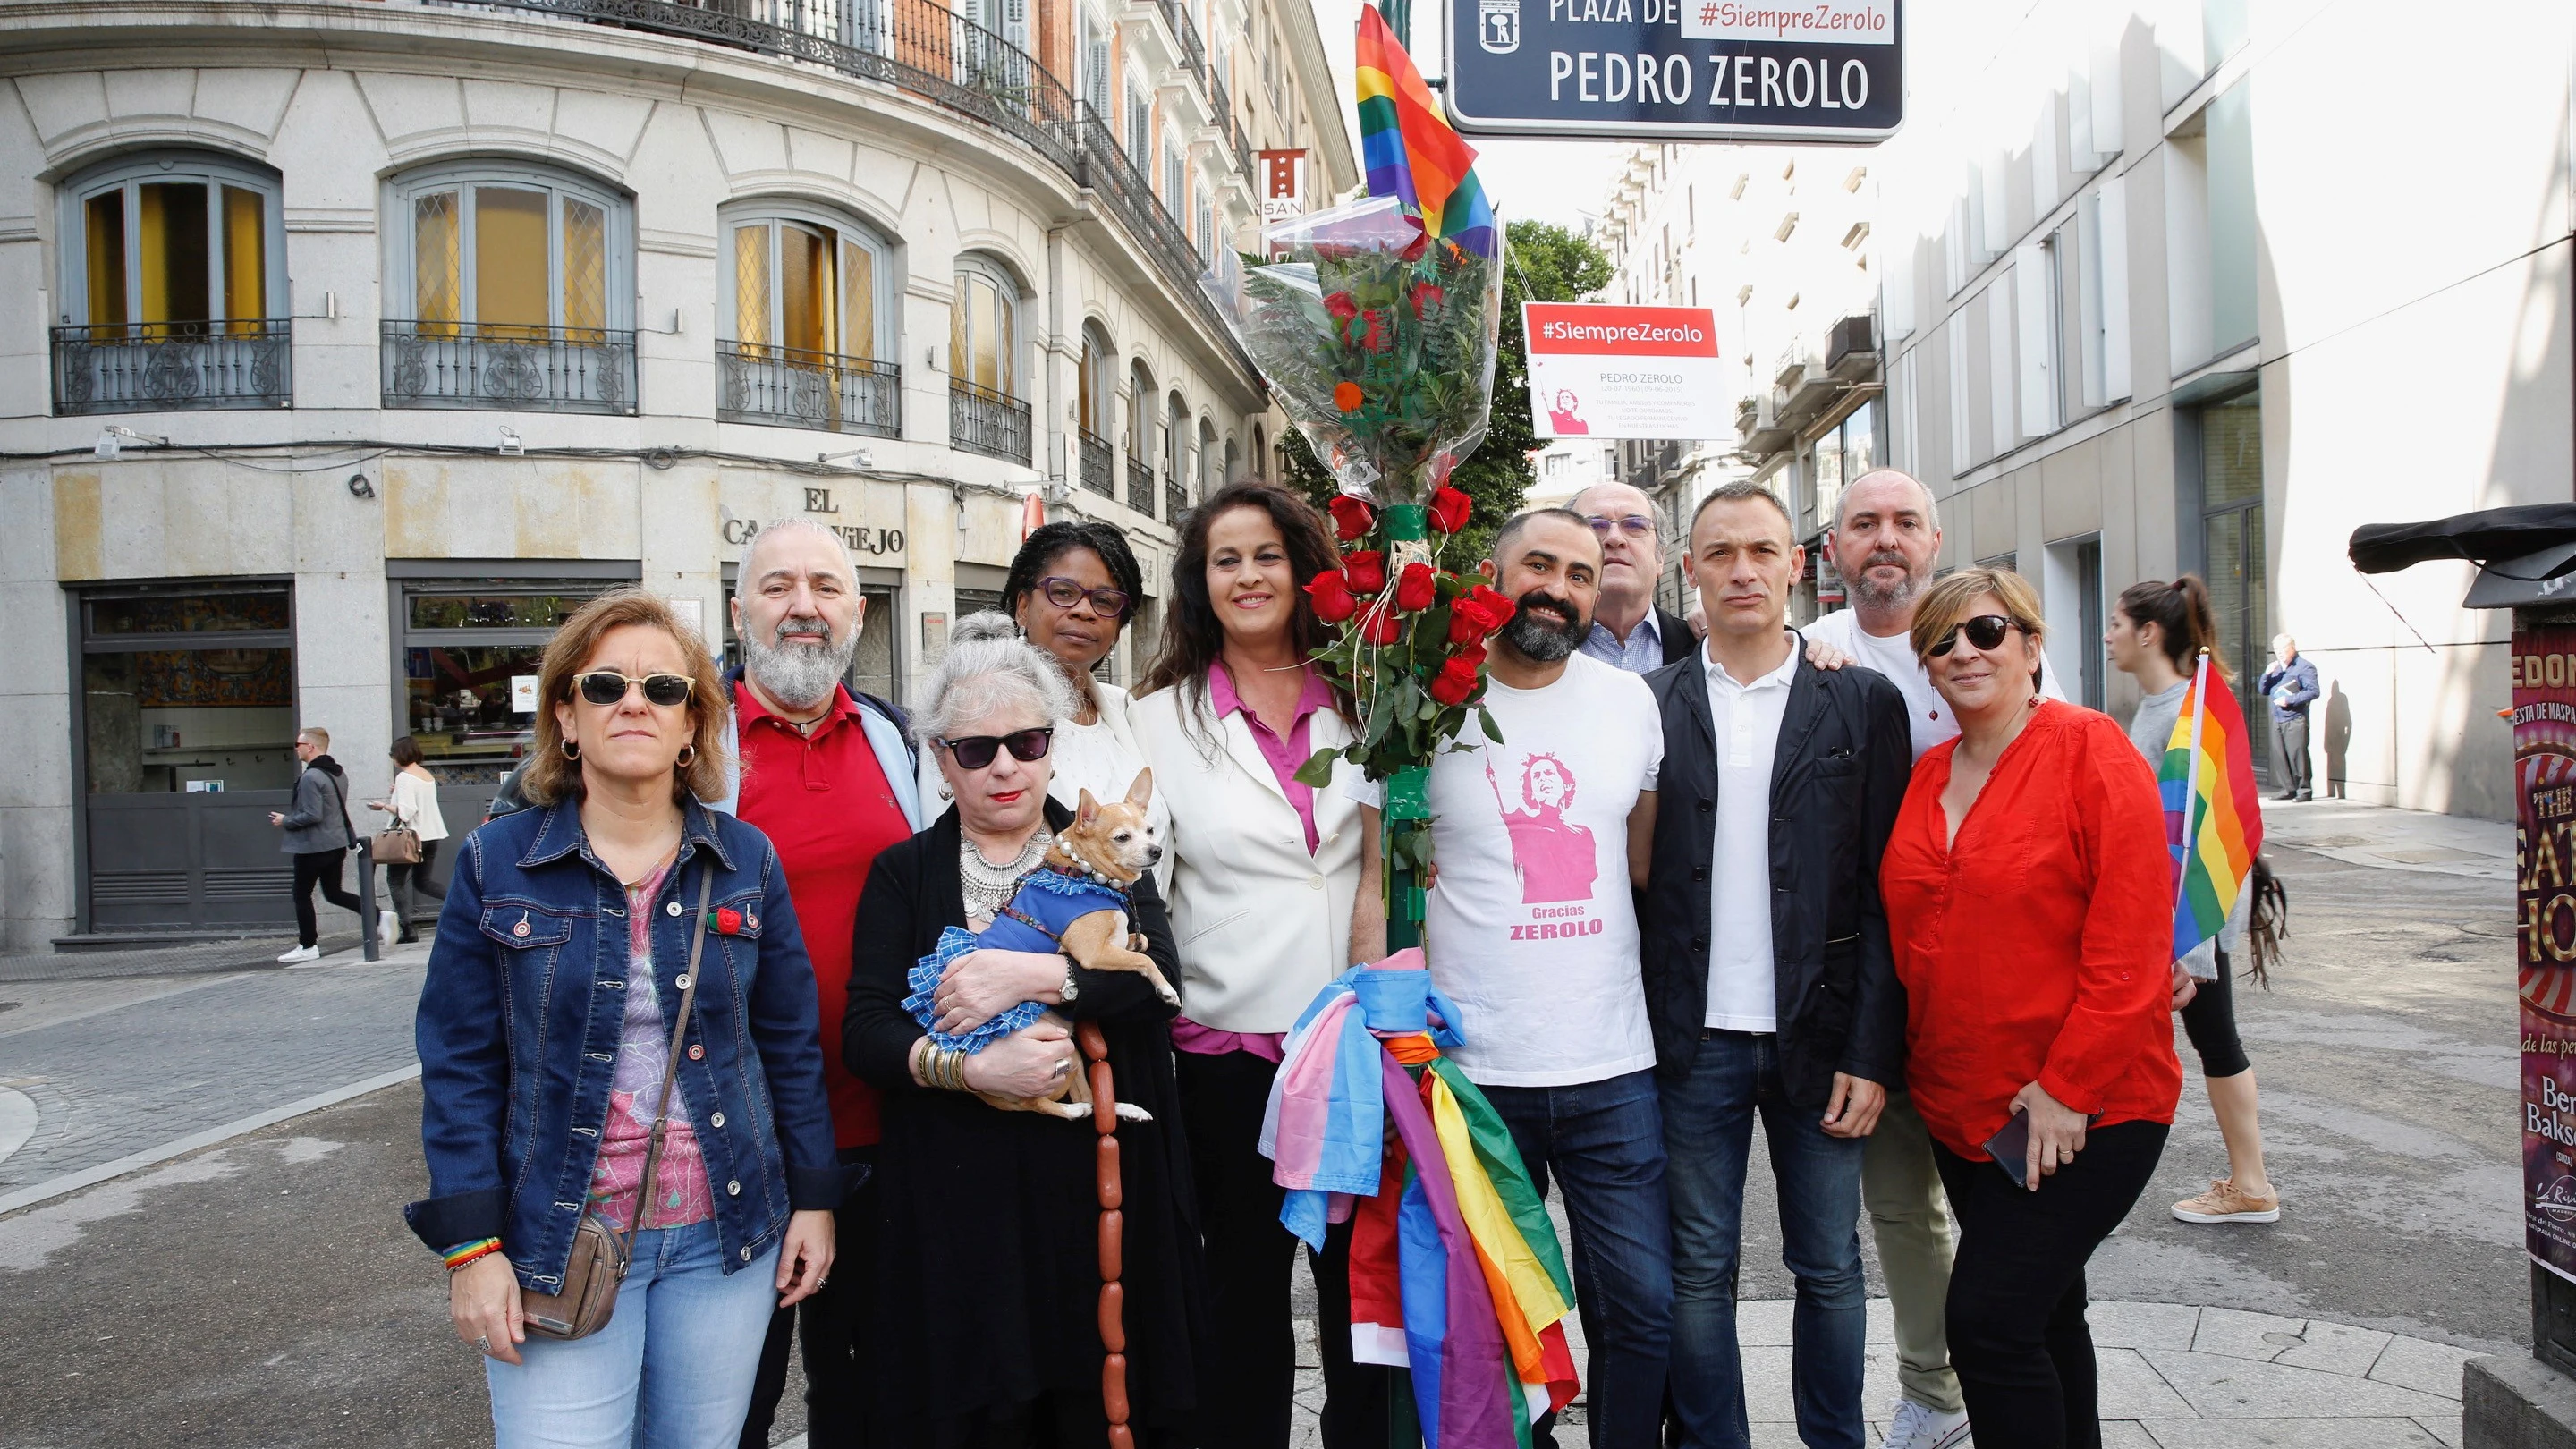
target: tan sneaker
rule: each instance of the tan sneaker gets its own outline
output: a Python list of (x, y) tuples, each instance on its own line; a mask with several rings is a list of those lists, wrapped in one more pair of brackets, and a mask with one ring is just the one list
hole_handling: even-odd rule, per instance
[(2208, 1193), (2173, 1204), (2171, 1211), (2175, 1218), (2186, 1223), (2208, 1224), (2231, 1223), (2276, 1223), (2280, 1217), (2280, 1198), (2276, 1192), (2268, 1196), (2257, 1197), (2239, 1190), (2229, 1178), (2213, 1180)]

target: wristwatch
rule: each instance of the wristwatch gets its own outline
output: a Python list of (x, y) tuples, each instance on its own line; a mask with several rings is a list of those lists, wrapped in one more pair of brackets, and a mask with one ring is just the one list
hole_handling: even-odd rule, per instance
[(1074, 963), (1067, 957), (1065, 977), (1060, 990), (1060, 1001), (1071, 1002), (1079, 996), (1079, 987), (1075, 974)]

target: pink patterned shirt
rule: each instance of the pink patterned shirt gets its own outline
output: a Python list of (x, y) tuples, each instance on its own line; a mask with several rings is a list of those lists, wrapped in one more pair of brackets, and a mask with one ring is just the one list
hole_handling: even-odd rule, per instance
[[(613, 1231), (623, 1231), (628, 1223), (650, 1146), (652, 1123), (669, 1054), (670, 1028), (661, 1011), (649, 940), (653, 902), (670, 868), (667, 864), (645, 880), (627, 888), (629, 948), (625, 1015), (612, 1081), (610, 1105), (590, 1189), (591, 1207)], [(661, 1157), (655, 1171), (655, 1201), (644, 1214), (642, 1231), (682, 1227), (712, 1218), (715, 1211), (700, 1145), (689, 1120), (683, 1094), (674, 1084)]]

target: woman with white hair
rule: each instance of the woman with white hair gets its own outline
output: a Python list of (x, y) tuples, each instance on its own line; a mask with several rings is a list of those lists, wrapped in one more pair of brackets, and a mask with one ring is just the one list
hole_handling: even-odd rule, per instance
[[(1073, 708), (1062, 670), (999, 613), (960, 620), (913, 724), (954, 802), (927, 830), (877, 856), (858, 910), (843, 1051), (850, 1070), (883, 1092), (879, 1154), (883, 1212), (875, 1323), (880, 1442), (954, 1449), (1103, 1443), (1100, 1235), (1091, 1120), (997, 1110), (973, 1094), (1039, 1097), (1082, 1068), (1064, 1022), (1043, 1018), (959, 1061), (934, 1050), (922, 1025), (904, 1007), (910, 970), (949, 926), (984, 930), (1073, 815), (1048, 796), (1053, 732)], [(1102, 1026), (1119, 1101), (1144, 1107), (1152, 1121), (1120, 1121), (1126, 1381), (1137, 1445), (1195, 1444), (1194, 1341), (1207, 1331), (1193, 1191), (1174, 1088), (1169, 1023), (1175, 1013), (1139, 973), (1086, 971), (1062, 955), (981, 949), (954, 962), (934, 994), (942, 1032), (964, 1033), (1025, 1001), (1042, 1002), (1053, 1016)], [(1167, 981), (1182, 979), (1163, 904), (1149, 874), (1133, 886), (1129, 915)]]

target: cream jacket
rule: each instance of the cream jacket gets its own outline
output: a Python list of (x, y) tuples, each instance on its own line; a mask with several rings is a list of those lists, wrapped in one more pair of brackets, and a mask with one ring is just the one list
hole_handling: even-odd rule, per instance
[[(1220, 1031), (1285, 1033), (1321, 989), (1346, 968), (1353, 905), (1360, 874), (1359, 806), (1339, 788), (1318, 789), (1313, 798), (1319, 847), (1309, 855), (1302, 824), (1240, 713), (1184, 728), (1185, 690), (1173, 687), (1132, 701), (1132, 720), (1170, 812), (1169, 844), (1175, 865), (1168, 903), (1184, 975), (1184, 1015)], [(1311, 715), (1311, 746), (1319, 750), (1349, 743), (1349, 729), (1328, 708)], [(1337, 783), (1359, 773), (1345, 762), (1336, 765)]]

